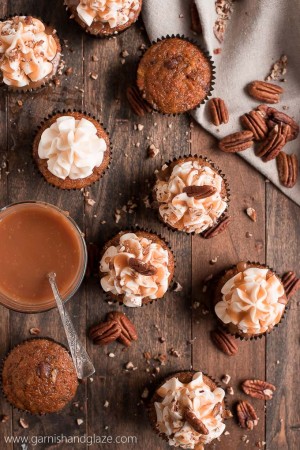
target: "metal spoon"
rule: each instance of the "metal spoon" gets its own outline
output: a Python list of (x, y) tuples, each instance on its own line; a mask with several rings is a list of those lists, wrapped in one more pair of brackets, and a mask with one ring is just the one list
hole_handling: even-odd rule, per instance
[(59, 293), (55, 279), (57, 275), (53, 272), (48, 274), (49, 282), (53, 292), (54, 297), (56, 301), (58, 309), (64, 328), (68, 342), (71, 354), (75, 367), (78, 379), (86, 378), (92, 375), (96, 371), (91, 360), (83, 345), (80, 342), (78, 336), (76, 332), (73, 324), (65, 308), (64, 303)]

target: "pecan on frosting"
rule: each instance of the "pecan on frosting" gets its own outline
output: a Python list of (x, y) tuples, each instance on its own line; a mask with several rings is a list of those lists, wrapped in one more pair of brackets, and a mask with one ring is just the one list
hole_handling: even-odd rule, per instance
[[(168, 180), (158, 180), (154, 188), (156, 198), (159, 204), (159, 212), (163, 220), (173, 228), (190, 233), (194, 232), (199, 233), (216, 224), (217, 220), (227, 208), (227, 202), (222, 198), (223, 181), (222, 177), (210, 167), (206, 165), (202, 165), (200, 161), (194, 160), (190, 160), (177, 163), (173, 168), (172, 172)], [(212, 187), (212, 195), (204, 198), (188, 195), (187, 188), (193, 186), (201, 186)]]
[(77, 12), (80, 19), (90, 27), (94, 21), (97, 21), (109, 24), (110, 28), (115, 28), (123, 25), (133, 18), (135, 13), (140, 7), (140, 0), (80, 0), (80, 1), (77, 7)]
[(16, 17), (0, 22), (0, 68), (2, 72), (4, 83), (11, 86), (22, 87), (26, 86), (32, 82), (36, 82), (48, 76), (53, 71), (53, 64), (51, 63), (58, 51), (56, 42), (53, 36), (46, 33), (44, 24), (38, 19), (27, 16)]
[[(120, 237), (119, 244), (110, 246), (105, 252), (100, 263), (100, 272), (105, 275), (101, 279), (101, 285), (105, 292), (109, 292), (117, 296), (123, 296), (123, 302), (126, 306), (135, 307), (142, 306), (143, 298), (157, 299), (163, 297), (168, 288), (170, 273), (168, 269), (169, 257), (168, 250), (164, 249), (160, 244), (142, 236), (138, 236), (134, 233), (126, 233)], [(140, 264), (148, 265), (156, 269), (152, 275), (139, 273), (132, 266), (132, 258), (139, 260)]]
[(269, 330), (270, 328), (279, 323), (286, 306), (279, 301), (284, 295), (284, 289), (282, 284), (275, 274), (271, 273), (267, 268), (252, 267), (238, 273), (226, 282), (221, 291), (223, 298), (216, 304), (215, 309), (216, 314), (223, 323), (236, 325), (240, 331), (244, 333), (257, 334), (263, 333)]
[[(162, 402), (155, 402), (155, 406), (157, 418), (157, 427), (160, 433), (164, 433), (167, 437), (170, 445), (187, 449), (197, 449), (199, 444), (206, 444), (217, 438), (223, 433), (225, 426), (222, 420), (222, 407), (225, 394), (224, 390), (218, 387), (213, 390), (205, 383), (202, 373), (198, 372), (193, 377), (191, 382), (186, 384), (182, 383), (175, 377), (168, 380), (157, 390), (157, 394), (162, 398)], [(187, 420), (186, 414), (187, 408), (193, 420)], [(193, 423), (201, 424), (201, 427), (193, 425)]]

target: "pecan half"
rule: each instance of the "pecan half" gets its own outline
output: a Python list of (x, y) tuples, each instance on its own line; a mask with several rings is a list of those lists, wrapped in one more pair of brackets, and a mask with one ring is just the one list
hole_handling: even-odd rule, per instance
[(199, 419), (197, 417), (193, 412), (191, 409), (187, 408), (184, 412), (184, 418), (190, 425), (195, 431), (203, 435), (208, 435), (209, 433), (209, 431), (203, 422)]
[(296, 139), (299, 133), (299, 126), (295, 121), (294, 119), (273, 107), (268, 107), (266, 111), (267, 117), (267, 123), (270, 128), (272, 128), (277, 124), (285, 124), (290, 126), (289, 135), (288, 133), (287, 141), (290, 141)]
[(111, 321), (101, 323), (92, 327), (89, 332), (89, 336), (93, 341), (94, 345), (105, 345), (118, 339), (121, 333), (121, 328), (118, 322), (113, 320), (109, 320)]
[(191, 15), (191, 28), (195, 33), (200, 34), (202, 33), (202, 28), (198, 11), (195, 1), (192, 1), (191, 6), (191, 11), (190, 9)]
[(227, 107), (223, 99), (219, 98), (212, 98), (208, 103), (211, 116), (211, 120), (214, 125), (217, 126), (228, 123), (229, 119), (229, 115)]
[(280, 152), (286, 143), (287, 142), (287, 138), (290, 128), (287, 124), (279, 124), (274, 126), (274, 127), (270, 132), (265, 140), (261, 142), (256, 152), (257, 156), (261, 157), (264, 162), (267, 162), (277, 157)]
[(183, 192), (187, 194), (188, 197), (193, 197), (196, 199), (204, 199), (213, 195), (217, 192), (216, 188), (210, 185), (205, 185), (199, 186), (193, 185), (191, 186), (187, 186), (183, 188)]
[(205, 231), (202, 233), (202, 237), (206, 239), (210, 239), (220, 234), (227, 229), (228, 225), (230, 224), (232, 220), (230, 216), (226, 215), (214, 226), (209, 228)]
[(282, 282), (285, 290), (286, 296), (288, 300), (300, 289), (300, 280), (293, 271), (288, 271), (290, 272), (285, 273), (282, 278)]
[(238, 351), (238, 346), (237, 346), (235, 338), (221, 329), (218, 329), (211, 332), (211, 337), (214, 343), (217, 347), (218, 349), (224, 353), (229, 356), (231, 356), (235, 355)]
[(118, 339), (121, 343), (127, 347), (129, 347), (130, 346), (132, 341), (136, 341), (138, 337), (136, 329), (134, 325), (126, 315), (121, 312), (115, 311), (114, 312), (110, 312), (108, 315), (108, 320), (111, 321), (116, 321), (119, 325), (121, 330), (121, 334), (119, 335)]
[(289, 155), (282, 151), (281, 151), (276, 158), (278, 174), (280, 182), (284, 187), (290, 188), (294, 187), (298, 178), (299, 164), (297, 156), (294, 154)]
[(262, 112), (258, 110), (253, 110), (248, 113), (244, 114), (240, 119), (243, 127), (251, 131), (252, 131), (254, 140), (259, 141), (264, 139), (268, 133), (269, 130), (266, 121)]
[(264, 400), (271, 400), (276, 389), (276, 387), (270, 383), (260, 380), (245, 380), (242, 384), (242, 389), (244, 393), (254, 398), (256, 398)]
[(243, 151), (252, 146), (254, 137), (252, 131), (246, 130), (231, 134), (227, 136), (219, 141), (219, 149), (224, 152), (229, 153), (233, 153)]
[(257, 100), (272, 104), (280, 102), (280, 96), (283, 92), (283, 89), (281, 87), (274, 84), (262, 81), (253, 81), (247, 85), (247, 90), (250, 96), (251, 96)]
[(142, 275), (147, 276), (152, 276), (156, 274), (157, 272), (157, 268), (149, 263), (144, 263), (138, 259), (136, 258), (130, 258), (129, 261), (129, 265), (133, 270)]
[(242, 428), (247, 428), (251, 431), (258, 423), (258, 417), (253, 407), (249, 402), (245, 401), (240, 401), (237, 405), (237, 416), (238, 414), (239, 423)]
[(141, 94), (139, 90), (136, 86), (129, 86), (126, 93), (128, 101), (132, 109), (135, 114), (141, 117), (148, 113), (150, 113), (152, 110), (151, 106), (143, 99)]
[(213, 418), (214, 417), (218, 417), (217, 416), (222, 413), (222, 405), (219, 401), (214, 407), (212, 411)]

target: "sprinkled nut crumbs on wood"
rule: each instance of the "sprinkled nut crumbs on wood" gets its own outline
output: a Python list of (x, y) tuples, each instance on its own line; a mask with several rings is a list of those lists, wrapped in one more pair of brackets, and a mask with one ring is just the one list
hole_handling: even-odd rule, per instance
[(31, 329), (30, 327), (29, 333), (32, 335), (39, 335), (41, 331), (40, 329), (36, 327), (32, 327)]
[(145, 399), (148, 398), (149, 394), (149, 392), (148, 388), (145, 388), (141, 395), (141, 398)]
[(183, 289), (182, 285), (178, 282), (176, 281), (175, 280), (174, 285), (173, 291), (176, 292), (181, 292)]
[(9, 418), (9, 416), (4, 414), (5, 415), (0, 415), (0, 421), (1, 423), (5, 423), (8, 422)]
[(153, 158), (155, 158), (159, 152), (159, 149), (154, 146), (156, 145), (152, 144), (151, 144), (148, 149), (148, 157)]
[(93, 71), (90, 75), (90, 76), (93, 80), (97, 80), (98, 78), (98, 74), (94, 72)]
[(138, 124), (137, 127), (138, 131), (142, 131), (144, 129), (144, 125), (140, 124)]
[(105, 407), (103, 408), (108, 408), (109, 404), (110, 403), (106, 400), (103, 406)]
[(114, 353), (110, 352), (108, 355), (108, 357), (113, 358), (116, 356)]
[(20, 426), (25, 429), (28, 429), (29, 428), (29, 424), (28, 423), (24, 418), (20, 418), (19, 421)]
[(221, 379), (222, 383), (227, 384), (225, 385), (229, 384), (230, 380), (231, 380), (231, 376), (229, 374), (225, 374)]
[(228, 387), (226, 390), (227, 394), (230, 395), (234, 395), (234, 391), (233, 387)]
[(249, 207), (246, 209), (246, 213), (253, 222), (256, 222), (257, 220), (257, 213), (255, 209), (251, 207)]
[(78, 418), (76, 421), (78, 426), (82, 425), (84, 423), (83, 419)]

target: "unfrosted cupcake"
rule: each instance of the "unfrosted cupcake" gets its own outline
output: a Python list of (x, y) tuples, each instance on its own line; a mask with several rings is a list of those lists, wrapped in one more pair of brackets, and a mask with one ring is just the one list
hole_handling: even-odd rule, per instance
[(144, 99), (156, 110), (165, 114), (179, 114), (193, 109), (199, 106), (209, 95), (213, 84), (213, 67), (210, 59), (197, 45), (179, 37), (166, 37), (153, 44), (144, 54), (139, 64), (137, 74), (137, 85), (141, 92)]
[(77, 112), (57, 113), (42, 124), (35, 138), (33, 145), (33, 156), (39, 170), (48, 183), (62, 189), (80, 189), (90, 185), (100, 178), (109, 165), (111, 153), (110, 147), (110, 143), (108, 135), (101, 125), (93, 118), (85, 114)]
[(72, 400), (76, 393), (78, 385), (77, 376), (73, 362), (67, 350), (62, 346), (48, 339), (31, 339), (22, 343), (11, 350), (4, 362), (2, 373), (2, 387), (6, 398), (12, 405), (20, 410), (28, 411), (33, 414), (41, 414), (57, 412), (64, 408), (66, 404)]
[(190, 233), (202, 233), (216, 225), (228, 206), (228, 187), (224, 177), (218, 169), (209, 161), (202, 157), (185, 157), (164, 165), (158, 173), (153, 195), (158, 205), (159, 215), (160, 219), (167, 225), (175, 230)]
[(61, 48), (59, 40), (55, 30), (51, 27), (42, 23), (39, 19), (29, 16), (15, 16), (0, 22), (0, 74), (2, 81), (12, 89), (23, 90), (25, 91), (38, 88), (53, 78), (57, 72), (61, 56)]
[(129, 28), (138, 19), (142, 6), (142, 0), (65, 0), (65, 4), (70, 11), (72, 16), (81, 27), (87, 32), (96, 36), (103, 37), (114, 35)]
[(205, 444), (211, 443), (214, 439), (219, 439), (225, 429), (225, 425), (223, 422), (223, 417), (225, 410), (225, 402), (224, 404), (225, 393), (223, 389), (219, 388), (212, 379), (200, 372), (186, 371), (188, 372), (180, 372), (168, 377), (156, 391), (151, 401), (148, 409), (150, 422), (157, 433), (172, 446), (187, 449), (203, 449)]
[(144, 231), (128, 232), (121, 232), (106, 244), (104, 248), (100, 263), (100, 269), (101, 285), (104, 291), (110, 294), (113, 299), (130, 307), (139, 307), (152, 301), (163, 297), (166, 292), (173, 277), (175, 264), (173, 254), (167, 245), (161, 238), (154, 234)]
[(271, 331), (281, 321), (288, 301), (285, 292), (281, 279), (270, 269), (266, 266), (258, 263), (250, 263), (240, 262), (234, 267), (226, 271), (217, 284), (216, 288), (215, 303), (215, 312), (219, 320), (223, 325), (231, 334), (235, 334), (247, 339), (260, 336)]

